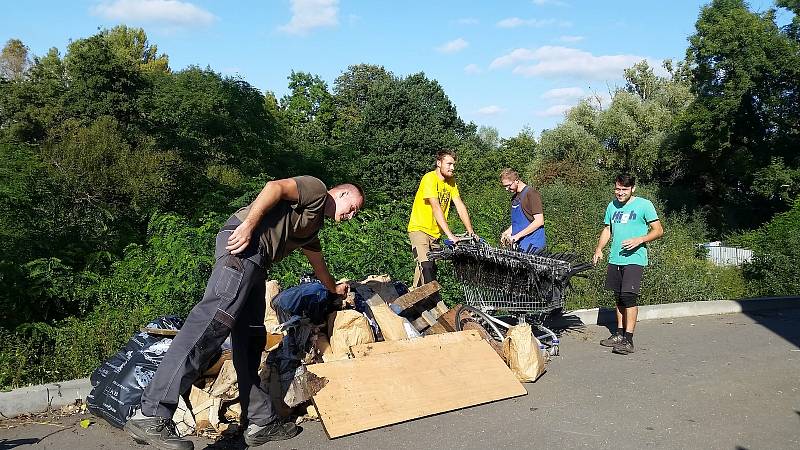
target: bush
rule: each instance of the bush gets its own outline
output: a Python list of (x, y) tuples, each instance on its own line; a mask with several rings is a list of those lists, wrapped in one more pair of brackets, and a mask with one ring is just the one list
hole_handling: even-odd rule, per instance
[(754, 257), (752, 262), (744, 265), (743, 270), (747, 285), (748, 294), (754, 296), (768, 296), (797, 295), (800, 290), (800, 267), (797, 263), (800, 258), (800, 197), (795, 201), (791, 210), (777, 215), (769, 222), (759, 229), (742, 235), (735, 239), (735, 243), (754, 250)]

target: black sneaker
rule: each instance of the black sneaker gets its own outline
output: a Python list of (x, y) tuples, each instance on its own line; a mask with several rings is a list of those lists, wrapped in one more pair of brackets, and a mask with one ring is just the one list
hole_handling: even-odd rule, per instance
[(608, 338), (604, 339), (600, 341), (600, 345), (607, 347), (615, 347), (620, 344), (624, 341), (624, 336), (618, 334), (614, 334)]
[(249, 446), (258, 446), (270, 441), (274, 441), (290, 439), (298, 434), (299, 430), (295, 423), (277, 419), (264, 426), (260, 426), (253, 424), (249, 425), (244, 435), (245, 443)]
[(624, 341), (617, 345), (612, 349), (612, 353), (620, 354), (625, 355), (630, 354), (635, 352), (634, 346), (631, 341), (626, 340), (622, 340)]
[(130, 434), (134, 440), (141, 444), (148, 444), (163, 450), (194, 450), (194, 446), (192, 442), (182, 438), (178, 435), (175, 424), (171, 419), (159, 417), (150, 417), (139, 415), (129, 419), (124, 426), (124, 430)]

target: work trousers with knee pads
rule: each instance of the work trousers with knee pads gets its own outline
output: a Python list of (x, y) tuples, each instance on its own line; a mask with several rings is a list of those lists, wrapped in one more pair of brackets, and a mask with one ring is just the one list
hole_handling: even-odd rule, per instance
[(194, 306), (181, 329), (173, 341), (152, 380), (143, 393), (141, 409), (144, 415), (171, 418), (177, 408), (178, 397), (190, 389), (192, 384), (211, 363), (210, 359), (218, 352), (221, 345), (229, 334), (232, 339), (233, 363), (236, 370), (242, 409), (242, 418), (247, 418), (249, 423), (264, 425), (275, 419), (270, 395), (260, 387), (261, 381), (258, 375), (261, 354), (266, 342), (266, 331), (264, 326), (265, 304), (265, 278), (270, 259), (256, 238), (241, 254), (233, 255), (225, 250), (228, 238), (241, 221), (232, 216), (216, 237), (215, 263), (202, 300)]

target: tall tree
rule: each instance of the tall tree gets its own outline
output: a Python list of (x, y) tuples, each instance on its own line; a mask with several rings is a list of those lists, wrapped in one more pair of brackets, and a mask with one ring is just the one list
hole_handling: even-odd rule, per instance
[(717, 220), (740, 222), (745, 226), (749, 220), (762, 221), (771, 215), (768, 201), (765, 215), (735, 214), (736, 211), (751, 211), (753, 201), (767, 201), (752, 190), (754, 179), (759, 170), (770, 165), (775, 157), (781, 158), (791, 168), (800, 164), (796, 150), (800, 144), (800, 43), (783, 33), (776, 24), (774, 10), (758, 13), (752, 12), (742, 0), (715, 0), (702, 9), (686, 56), (692, 73), (692, 89), (696, 98), (681, 119), (684, 143), (685, 180), (705, 194), (705, 202), (713, 207)]
[(101, 33), (109, 43), (113, 52), (122, 59), (139, 65), (142, 70), (146, 72), (170, 72), (168, 55), (161, 53), (159, 56), (157, 45), (150, 43), (144, 30), (140, 28), (130, 28), (124, 25), (119, 25), (109, 30), (104, 30)]
[(19, 39), (9, 39), (6, 44), (0, 52), (0, 77), (10, 80), (19, 80), (26, 76), (26, 74), (31, 65), (31, 61), (29, 48)]

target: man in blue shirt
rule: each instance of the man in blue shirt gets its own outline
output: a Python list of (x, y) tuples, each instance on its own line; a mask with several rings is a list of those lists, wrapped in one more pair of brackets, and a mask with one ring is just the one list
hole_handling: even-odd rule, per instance
[(617, 333), (599, 343), (604, 346), (613, 347), (613, 353), (629, 354), (634, 352), (633, 335), (638, 314), (637, 302), (639, 295), (643, 269), (648, 263), (647, 243), (660, 238), (663, 234), (663, 228), (652, 203), (644, 198), (633, 196), (635, 189), (635, 177), (627, 173), (616, 176), (614, 190), (615, 198), (606, 208), (604, 223), (593, 258), (593, 263), (597, 264), (603, 257), (603, 249), (611, 240), (611, 246), (605, 288), (614, 291), (616, 301)]

